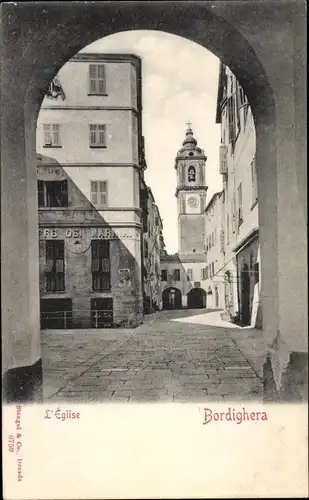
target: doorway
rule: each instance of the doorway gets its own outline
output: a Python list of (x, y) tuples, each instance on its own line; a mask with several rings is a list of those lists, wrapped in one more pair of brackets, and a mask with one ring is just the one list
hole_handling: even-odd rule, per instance
[(162, 296), (163, 305), (163, 309), (181, 309), (182, 307), (182, 295), (180, 290), (174, 287), (171, 287), (164, 290)]
[(189, 309), (205, 308), (206, 306), (206, 295), (205, 291), (201, 288), (192, 288), (188, 294), (188, 300), (187, 304)]
[(250, 282), (249, 269), (246, 263), (242, 265), (241, 278), (241, 322), (244, 327), (250, 324)]

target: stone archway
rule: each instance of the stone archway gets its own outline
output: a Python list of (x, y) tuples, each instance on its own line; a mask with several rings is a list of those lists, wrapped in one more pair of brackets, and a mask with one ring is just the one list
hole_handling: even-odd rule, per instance
[(182, 296), (181, 292), (178, 288), (172, 287), (168, 287), (163, 291), (162, 296), (163, 309), (181, 309), (182, 307)]
[[(2, 116), (1, 153), (3, 166), (1, 170), (3, 255), (2, 285), (5, 291), (2, 303), (4, 349), (3, 370), (13, 376), (17, 369), (38, 379), (41, 372), (39, 313), (37, 217), (35, 131), (38, 112), (49, 83), (66, 61), (88, 44), (109, 34), (136, 29), (160, 30), (187, 38), (212, 51), (233, 71), (247, 95), (255, 121), (257, 144), (256, 161), (258, 177), (261, 266), (261, 298), (263, 313), (263, 333), (268, 344), (285, 345), (288, 360), (291, 352), (301, 353), (301, 357), (308, 352), (307, 327), (307, 292), (306, 281), (307, 257), (305, 245), (294, 243), (305, 241), (307, 228), (306, 211), (306, 118), (302, 97), (305, 93), (304, 21), (305, 7), (302, 3), (257, 3), (252, 17), (252, 5), (241, 1), (231, 9), (228, 1), (217, 2), (196, 2), (193, 9), (189, 2), (81, 2), (73, 4), (7, 3), (2, 10), (4, 31), (2, 69)], [(273, 364), (278, 381), (285, 365), (277, 362)], [(284, 233), (289, 226), (289, 239)], [(25, 344), (23, 352), (17, 347)], [(294, 265), (289, 265), (292, 254)]]
[(188, 309), (205, 308), (206, 306), (206, 291), (201, 288), (192, 288), (187, 295), (187, 305)]

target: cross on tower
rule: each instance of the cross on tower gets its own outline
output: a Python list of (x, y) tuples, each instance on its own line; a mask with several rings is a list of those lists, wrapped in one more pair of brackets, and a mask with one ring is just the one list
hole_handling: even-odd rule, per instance
[(191, 129), (192, 127), (192, 123), (189, 121), (187, 121), (186, 124), (188, 129)]

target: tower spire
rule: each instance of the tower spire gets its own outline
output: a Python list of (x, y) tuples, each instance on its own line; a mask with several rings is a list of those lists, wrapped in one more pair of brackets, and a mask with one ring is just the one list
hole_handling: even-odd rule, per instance
[(192, 123), (189, 121), (187, 121), (186, 124), (187, 127), (186, 132), (186, 136), (184, 142), (183, 141), (183, 146), (190, 145), (188, 146), (195, 147), (197, 144), (197, 142), (193, 136)]
[(192, 123), (190, 121), (186, 121), (187, 131), (188, 133), (189, 130), (192, 131)]

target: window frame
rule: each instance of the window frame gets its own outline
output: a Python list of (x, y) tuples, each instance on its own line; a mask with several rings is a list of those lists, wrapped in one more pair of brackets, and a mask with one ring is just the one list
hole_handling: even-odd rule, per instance
[[(49, 181), (38, 179), (37, 183), (38, 201), (38, 208), (49, 208), (58, 209), (67, 208), (69, 203), (68, 202), (68, 179), (58, 180), (51, 180)], [(49, 201), (48, 188), (50, 184), (54, 184), (59, 182), (60, 186), (60, 196), (63, 204), (50, 204)], [(65, 189), (61, 188), (61, 185), (65, 187)]]
[[(111, 290), (111, 263), (110, 240), (104, 239), (91, 239), (91, 264), (92, 286), (92, 292), (107, 292)], [(103, 286), (105, 279), (107, 283), (107, 286)]]
[[(62, 148), (61, 139), (61, 124), (55, 123), (44, 123), (43, 126), (43, 147), (46, 148)], [(50, 139), (51, 140), (46, 140), (47, 135), (49, 135)], [(57, 137), (57, 140), (55, 140), (55, 137)]]
[[(65, 292), (65, 247), (64, 240), (45, 240), (45, 267), (44, 271), (45, 291), (47, 293), (54, 293)], [(59, 267), (60, 261), (62, 270), (61, 271), (57, 270), (57, 266)], [(51, 258), (48, 257), (49, 250)]]
[[(97, 208), (99, 207), (103, 209), (108, 207), (108, 180), (90, 180), (90, 202), (93, 206)], [(93, 196), (95, 193), (97, 197), (97, 202), (95, 202)], [(101, 189), (101, 185), (102, 185), (105, 184), (105, 191)], [(105, 196), (105, 203), (103, 202), (102, 204), (102, 196)], [(93, 185), (96, 185), (97, 189), (93, 191)], [(100, 199), (100, 203), (98, 203), (99, 197)]]
[[(161, 281), (166, 281), (167, 283), (167, 278), (168, 278), (167, 274), (167, 270), (166, 269), (162, 269), (161, 272)], [(166, 279), (164, 279), (163, 274), (164, 272), (164, 275)]]
[[(106, 131), (106, 124), (100, 123), (89, 123), (89, 148), (94, 149), (104, 149), (107, 147), (106, 142), (106, 136), (107, 138)], [(100, 134), (102, 134), (103, 132), (103, 141), (100, 141)], [(95, 139), (93, 142), (93, 137), (95, 137)]]
[[(88, 96), (107, 96), (106, 85), (106, 63), (90, 63), (88, 67)], [(103, 70), (103, 76), (99, 76), (99, 70)], [(91, 75), (91, 71), (95, 68), (95, 75)], [(100, 89), (100, 85), (103, 87)], [(92, 86), (93, 83), (93, 88)]]

